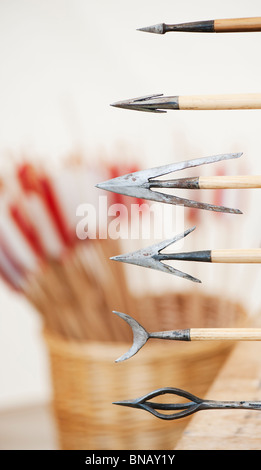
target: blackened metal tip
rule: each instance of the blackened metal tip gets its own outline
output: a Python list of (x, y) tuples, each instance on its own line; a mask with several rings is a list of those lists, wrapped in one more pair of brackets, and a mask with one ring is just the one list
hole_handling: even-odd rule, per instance
[(121, 401), (114, 402), (111, 404), (117, 405), (129, 407), (136, 408), (138, 408), (137, 404), (136, 404), (129, 400), (125, 400)]

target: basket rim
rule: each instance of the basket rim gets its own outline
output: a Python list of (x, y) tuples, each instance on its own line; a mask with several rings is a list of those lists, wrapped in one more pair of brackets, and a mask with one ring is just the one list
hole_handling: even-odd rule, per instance
[[(65, 355), (72, 357), (91, 359), (95, 361), (110, 362), (115, 360), (130, 348), (132, 341), (131, 332), (129, 341), (110, 340), (106, 341), (86, 339), (87, 340), (67, 339), (49, 330), (43, 326), (42, 335), (48, 347), (50, 354)], [(201, 355), (203, 350), (209, 353), (215, 354), (218, 349), (220, 351), (229, 349), (237, 342), (233, 341), (209, 341), (183, 342), (163, 341), (155, 339), (148, 342), (144, 351), (141, 351), (138, 356), (142, 355), (142, 360), (148, 362), (161, 360), (162, 356), (177, 354), (187, 357), (193, 354), (193, 358)], [(202, 299), (219, 301), (233, 307), (236, 313), (233, 319), (234, 320), (233, 327), (237, 325), (246, 327), (249, 322), (249, 317), (245, 308), (240, 302), (234, 301), (228, 298), (221, 298), (210, 293), (179, 291), (177, 292), (169, 292), (168, 296), (177, 296), (186, 297), (190, 295)], [(152, 295), (152, 298), (158, 299), (162, 295)], [(137, 359), (137, 355), (132, 358), (133, 362)], [(172, 349), (170, 342), (174, 346)]]

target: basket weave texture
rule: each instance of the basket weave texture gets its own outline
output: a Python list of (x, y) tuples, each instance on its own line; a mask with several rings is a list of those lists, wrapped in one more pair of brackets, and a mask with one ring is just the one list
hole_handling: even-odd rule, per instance
[[(161, 387), (171, 386), (184, 389), (203, 398), (235, 344), (235, 342), (202, 341), (187, 343), (171, 341), (150, 340), (137, 355), (125, 362), (116, 364), (114, 360), (128, 350), (132, 341), (132, 335), (129, 331), (129, 341), (117, 342), (90, 341), (86, 342), (67, 341), (45, 332), (45, 338), (49, 353), (53, 390), (53, 408), (56, 421), (60, 448), (64, 450), (118, 450), (173, 449), (191, 417), (170, 421), (160, 420), (145, 411), (112, 405), (114, 401), (136, 398)], [(242, 306), (230, 301), (193, 291), (140, 298), (137, 303), (136, 318), (150, 331), (167, 329), (201, 327), (240, 327), (246, 325), (247, 315)]]

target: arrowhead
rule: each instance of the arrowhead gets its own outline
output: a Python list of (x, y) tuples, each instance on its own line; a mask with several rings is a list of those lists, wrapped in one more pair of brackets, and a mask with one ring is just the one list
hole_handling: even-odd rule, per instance
[(151, 33), (158, 34), (164, 34), (164, 27), (163, 23), (159, 24), (158, 24), (150, 26), (137, 29), (139, 31)]

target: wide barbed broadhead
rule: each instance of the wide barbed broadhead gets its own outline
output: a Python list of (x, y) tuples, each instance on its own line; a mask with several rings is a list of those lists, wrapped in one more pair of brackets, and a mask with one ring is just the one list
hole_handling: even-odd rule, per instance
[(188, 274), (176, 269), (173, 267), (163, 263), (158, 258), (160, 253), (163, 249), (185, 237), (193, 231), (194, 231), (196, 227), (193, 227), (180, 234), (179, 234), (172, 238), (158, 243), (146, 248), (141, 249), (134, 252), (131, 252), (124, 255), (120, 255), (109, 258), (112, 260), (140, 266), (156, 270), (177, 276), (197, 283), (201, 283), (200, 280)]
[[(205, 157), (169, 164), (135, 172), (114, 178), (98, 184), (95, 186), (101, 189), (120, 194), (146, 200), (165, 203), (198, 209), (202, 209), (226, 213), (241, 214), (240, 210), (192, 200), (190, 199), (183, 198), (170, 194), (152, 190), (156, 183), (155, 178), (168, 174), (198, 166), (222, 161), (230, 159), (238, 158), (243, 154), (242, 153), (235, 153), (223, 154)], [(157, 188), (162, 188), (167, 187), (164, 181), (157, 180)], [(176, 180), (176, 188), (179, 188), (179, 179)]]

